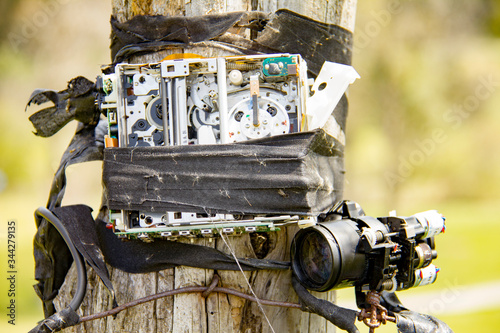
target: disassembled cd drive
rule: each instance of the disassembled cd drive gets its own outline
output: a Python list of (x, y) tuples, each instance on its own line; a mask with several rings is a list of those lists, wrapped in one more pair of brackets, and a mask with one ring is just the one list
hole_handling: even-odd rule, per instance
[[(98, 96), (98, 104), (108, 119), (108, 134), (105, 147), (111, 148), (227, 144), (310, 130), (306, 122), (306, 112), (310, 87), (313, 82), (308, 81), (306, 64), (300, 55), (275, 54), (271, 55), (237, 56), (214, 58), (182, 58), (147, 64), (117, 64), (113, 74), (103, 74), (98, 79), (102, 93)], [(275, 223), (305, 219), (310, 222), (310, 217), (288, 216), (262, 216), (240, 217), (229, 214), (206, 214), (183, 212), (154, 211), (146, 208), (140, 211), (130, 210), (111, 210), (110, 222), (118, 235), (125, 238), (139, 238), (149, 242), (153, 237), (174, 238), (180, 236), (211, 236), (217, 233), (238, 234), (242, 232), (269, 231), (275, 230)]]

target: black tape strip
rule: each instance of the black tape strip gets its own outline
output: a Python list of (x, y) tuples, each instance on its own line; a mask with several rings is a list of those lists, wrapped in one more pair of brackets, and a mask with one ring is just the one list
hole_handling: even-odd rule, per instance
[(405, 333), (454, 333), (451, 329), (447, 324), (436, 318), (432, 316), (411, 311), (402, 311), (396, 315), (398, 332)]
[(389, 312), (394, 312), (398, 313), (405, 310), (408, 310), (401, 302), (397, 296), (396, 293), (392, 292), (382, 291), (381, 294), (381, 302), (380, 304), (386, 308)]
[(58, 92), (51, 90), (36, 89), (31, 95), (27, 104), (26, 108), (32, 104), (40, 105), (50, 101), (55, 105), (32, 114), (29, 119), (32, 123), (36, 130), (35, 134), (44, 137), (49, 137), (56, 133), (70, 121), (75, 119), (85, 124), (92, 125), (97, 125), (100, 115), (95, 106), (96, 93), (94, 83), (83, 77), (80, 76), (71, 80), (68, 84), (68, 89)]
[(299, 53), (307, 62), (308, 70), (317, 76), (324, 62), (329, 61), (350, 65), (352, 56), (352, 32), (336, 25), (319, 22), (307, 17), (288, 10), (283, 9), (277, 11), (270, 19), (261, 35), (254, 41), (259, 44), (279, 52), (294, 53)]
[[(198, 245), (188, 244), (172, 241), (156, 241), (152, 243), (145, 243), (139, 240), (133, 240), (126, 242), (119, 240), (112, 230), (106, 228), (104, 222), (97, 220), (96, 226), (102, 250), (105, 256), (107, 263), (114, 267), (129, 273), (145, 273), (158, 271), (182, 265), (186, 266), (210, 269), (225, 270), (240, 270), (233, 257), (228, 255), (213, 248)], [(274, 269), (281, 270), (290, 268), (290, 263), (279, 261), (259, 259), (238, 259), (243, 270), (248, 271), (260, 269)]]
[(234, 144), (214, 145), (200, 145), (117, 148), (106, 149), (104, 155), (103, 180), (109, 208), (113, 210), (134, 210), (177, 211), (205, 213), (270, 214), (295, 214), (316, 216), (327, 211), (341, 198), (343, 147), (321, 130), (306, 132), (273, 137)]
[[(331, 61), (344, 64), (350, 64), (352, 55), (352, 32), (336, 25), (322, 23), (288, 10), (282, 9), (271, 15), (260, 12), (237, 12), (188, 17), (178, 16), (137, 16), (126, 22), (120, 23), (113, 17), (111, 18), (112, 32), (111, 55), (114, 63), (123, 62), (135, 55), (154, 52), (173, 47), (188, 49), (194, 46), (199, 46), (225, 48), (238, 54), (281, 53), (300, 53), (306, 61), (311, 74), (317, 76), (324, 61)], [(258, 37), (252, 41), (242, 36), (229, 33), (231, 27), (247, 27), (255, 32), (259, 31)]]
[[(45, 318), (55, 313), (55, 309), (52, 300), (57, 296), (58, 292), (73, 261), (70, 253), (64, 241), (55, 228), (44, 219), (40, 220), (36, 219), (37, 232), (34, 237), (35, 277), (38, 282), (34, 287), (37, 294), (43, 302)], [(47, 204), (47, 207), (52, 210), (60, 206), (64, 195), (66, 184), (66, 177), (65, 172), (67, 167), (72, 164), (95, 160), (102, 160), (103, 143), (107, 125), (107, 121), (102, 121), (98, 126), (79, 124), (76, 133), (61, 159), (60, 165), (54, 176)], [(77, 236), (82, 232), (78, 229), (73, 233)]]
[(50, 333), (59, 331), (65, 328), (73, 326), (78, 323), (80, 318), (76, 312), (72, 308), (68, 307), (54, 314), (37, 324), (37, 326), (29, 331), (29, 333)]
[(114, 299), (114, 291), (105, 262), (105, 258), (102, 252), (94, 221), (91, 214), (92, 210), (90, 207), (83, 205), (73, 205), (55, 208), (53, 212), (59, 219), (64, 226), (77, 250), (83, 256), (86, 261), (96, 272), (104, 284), (111, 293)]
[(156, 16), (140, 15), (122, 23), (112, 16), (111, 19), (112, 35), (111, 40), (111, 58), (115, 59), (118, 52), (124, 47), (128, 45), (139, 44), (146, 44), (149, 42), (165, 42), (182, 45), (211, 40), (222, 34), (249, 15), (246, 12), (232, 12), (226, 13), (187, 17), (183, 16)]
[(315, 313), (325, 318), (331, 322), (336, 326), (350, 333), (360, 333), (355, 325), (357, 315), (357, 311), (340, 307), (328, 301), (317, 298), (308, 292), (299, 282), (295, 276), (292, 276), (292, 285), (294, 289), (299, 297), (299, 300), (302, 307), (301, 310), (308, 312)]

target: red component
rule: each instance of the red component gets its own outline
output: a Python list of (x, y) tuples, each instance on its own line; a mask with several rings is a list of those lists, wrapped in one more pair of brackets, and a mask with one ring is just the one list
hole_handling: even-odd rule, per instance
[(113, 227), (113, 224), (109, 223), (107, 225), (106, 223), (106, 228), (109, 229), (113, 229), (114, 225)]

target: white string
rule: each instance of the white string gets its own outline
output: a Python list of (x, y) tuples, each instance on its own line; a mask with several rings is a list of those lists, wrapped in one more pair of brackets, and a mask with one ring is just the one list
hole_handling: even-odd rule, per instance
[[(211, 217), (211, 222), (214, 227), (219, 233), (222, 239), (234, 258), (252, 294), (255, 298), (257, 303), (260, 310), (264, 316), (272, 332), (275, 333), (275, 331), (271, 324), (271, 323), (265, 312), (263, 307), (258, 296), (255, 293), (243, 270), (237, 257), (234, 251), (225, 238), (225, 236), (221, 229), (218, 229), (212, 218)], [(206, 212), (209, 217), (211, 215), (207, 212)]]
[(255, 293), (250, 283), (247, 279), (245, 274), (241, 267), (238, 259), (235, 254), (235, 253), (226, 240), (224, 234), (219, 232), (223, 241), (229, 249), (237, 264), (252, 294), (255, 298), (259, 307), (265, 318), (272, 332), (275, 333), (270, 321), (267, 316), (258, 297)]

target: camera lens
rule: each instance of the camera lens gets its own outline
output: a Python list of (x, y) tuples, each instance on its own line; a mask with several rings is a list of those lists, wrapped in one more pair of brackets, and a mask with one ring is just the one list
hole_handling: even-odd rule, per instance
[(309, 289), (317, 291), (325, 291), (335, 288), (342, 288), (351, 286), (364, 275), (365, 267), (365, 255), (357, 251), (360, 231), (356, 222), (346, 219), (326, 222), (307, 228), (299, 230), (292, 241), (291, 252), (291, 262), (293, 271), (301, 284)]
[[(365, 215), (357, 203), (345, 201), (334, 212), (314, 225), (298, 230), (291, 243), (291, 267), (296, 278), (305, 288), (316, 291), (325, 291), (353, 286), (359, 291), (368, 290), (387, 290), (396, 289), (400, 290), (433, 283), (436, 279), (438, 269), (430, 263), (437, 257), (432, 238), (444, 230), (444, 217), (436, 211), (423, 212), (409, 217), (399, 217), (395, 216), (375, 218)], [(364, 306), (362, 302), (357, 306)]]
[(301, 256), (299, 260), (303, 272), (316, 284), (323, 285), (327, 283), (332, 273), (333, 265), (333, 259), (331, 250), (329, 245), (322, 235), (317, 232), (311, 232), (306, 235), (302, 241), (300, 250)]
[(312, 290), (321, 291), (329, 290), (335, 285), (340, 271), (341, 259), (339, 248), (329, 230), (321, 226), (317, 225), (312, 227), (300, 230), (295, 236), (292, 242), (291, 252), (292, 262), (292, 268), (299, 281), (307, 288)]

